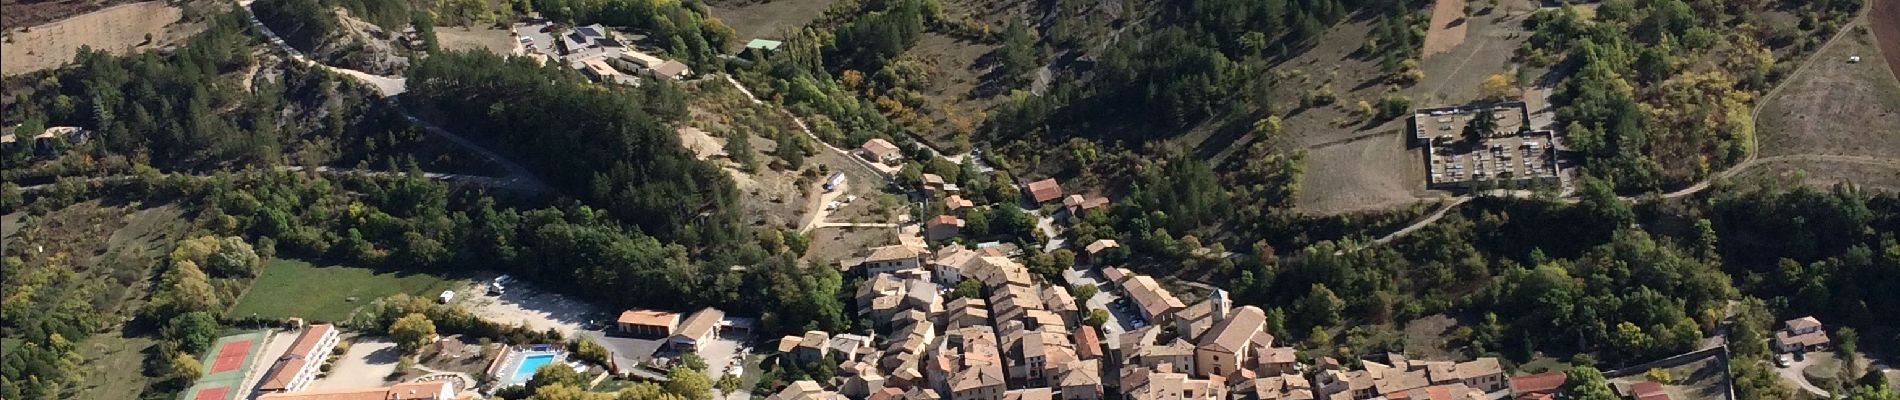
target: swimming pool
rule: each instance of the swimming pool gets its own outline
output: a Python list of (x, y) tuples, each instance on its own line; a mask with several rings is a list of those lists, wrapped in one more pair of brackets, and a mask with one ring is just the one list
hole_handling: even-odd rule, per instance
[(536, 371), (543, 366), (552, 363), (555, 357), (553, 354), (540, 354), (527, 356), (520, 362), (512, 377), (514, 381), (520, 382), (524, 382), (531, 378)]

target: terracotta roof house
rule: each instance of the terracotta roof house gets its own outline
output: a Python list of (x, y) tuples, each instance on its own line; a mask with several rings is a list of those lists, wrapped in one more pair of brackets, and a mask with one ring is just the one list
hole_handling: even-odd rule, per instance
[(1088, 255), (1093, 256), (1097, 255), (1107, 250), (1121, 247), (1117, 241), (1113, 239), (1100, 239), (1091, 243), (1085, 247), (1085, 250)]
[(1056, 179), (1051, 178), (1030, 182), (1024, 185), (1024, 192), (1033, 203), (1039, 204), (1044, 203), (1058, 199), (1063, 196), (1063, 191)]
[(1185, 304), (1151, 277), (1144, 275), (1134, 275), (1123, 283), (1124, 290), (1132, 297), (1143, 318), (1153, 323), (1158, 323), (1175, 312), (1186, 308)]
[(1783, 329), (1776, 332), (1774, 343), (1776, 350), (1783, 352), (1805, 351), (1823, 349), (1831, 345), (1831, 340), (1826, 333), (1820, 321), (1811, 315), (1801, 318), (1785, 321)]
[(953, 194), (945, 198), (944, 203), (946, 210), (954, 212), (975, 207), (973, 202), (958, 195)]
[(1104, 196), (1098, 195), (1083, 195), (1077, 194), (1065, 197), (1063, 203), (1071, 218), (1079, 217), (1088, 211), (1105, 208), (1110, 203), (1109, 199)]
[(885, 163), (894, 162), (902, 157), (898, 147), (887, 140), (880, 138), (873, 138), (862, 144), (859, 150), (861, 157), (874, 162)]
[(292, 343), (290, 349), (272, 365), (257, 387), (260, 393), (289, 392), (301, 390), (313, 380), (320, 366), (339, 340), (340, 333), (329, 324), (320, 324), (307, 327)]
[(1468, 387), (1489, 393), (1507, 389), (1507, 383), (1498, 359), (1493, 357), (1483, 357), (1470, 361), (1457, 363), (1454, 371), (1461, 382)]
[(1567, 382), (1567, 374), (1563, 372), (1548, 372), (1544, 373), (1514, 376), (1508, 379), (1512, 395), (1521, 400), (1529, 400), (1544, 395), (1553, 394)]
[(258, 400), (445, 400), (458, 399), (453, 381), (422, 381), (424, 382), (401, 383), (386, 387), (318, 389), (284, 393), (272, 393), (257, 397)]
[(960, 229), (964, 226), (964, 221), (953, 215), (940, 215), (924, 221), (924, 235), (926, 239), (932, 241), (943, 240), (955, 237), (960, 234)]
[(891, 273), (902, 270), (909, 270), (922, 269), (925, 257), (930, 255), (927, 249), (910, 245), (898, 244), (871, 248), (868, 253), (858, 264), (865, 276), (874, 276), (884, 273)]
[(638, 337), (659, 338), (670, 336), (674, 327), (678, 325), (681, 316), (676, 313), (657, 310), (637, 309), (624, 310), (616, 320), (617, 326), (622, 333)]
[(1631, 391), (1630, 395), (1633, 400), (1670, 400), (1671, 398), (1660, 383), (1649, 381), (1635, 383), (1630, 387)]
[(764, 398), (768, 400), (846, 400), (847, 398), (835, 392), (827, 391), (818, 382), (807, 380), (800, 380), (789, 385), (779, 392)]
[(708, 307), (694, 313), (685, 319), (679, 326), (668, 340), (669, 345), (689, 348), (695, 351), (701, 350), (699, 346), (714, 338), (717, 333), (719, 325), (724, 318), (723, 311)]
[(1100, 337), (1095, 327), (1088, 325), (1082, 325), (1073, 332), (1073, 341), (1076, 347), (1076, 352), (1079, 359), (1086, 360), (1090, 360), (1100, 358), (1104, 356)]

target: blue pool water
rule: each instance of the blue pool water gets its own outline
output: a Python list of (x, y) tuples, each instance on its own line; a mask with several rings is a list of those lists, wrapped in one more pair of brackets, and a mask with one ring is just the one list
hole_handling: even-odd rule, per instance
[(512, 378), (516, 381), (524, 382), (533, 376), (536, 371), (543, 366), (551, 363), (555, 356), (551, 354), (530, 355), (521, 361)]

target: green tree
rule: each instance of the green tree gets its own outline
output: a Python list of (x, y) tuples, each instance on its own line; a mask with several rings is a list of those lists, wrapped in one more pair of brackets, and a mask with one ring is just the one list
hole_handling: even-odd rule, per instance
[(703, 373), (689, 368), (675, 367), (668, 372), (669, 381), (664, 385), (668, 393), (681, 396), (688, 400), (712, 400), (712, 383)]
[(1569, 378), (1562, 391), (1569, 394), (1568, 398), (1576, 400), (1620, 400), (1610, 388), (1606, 378), (1595, 367), (1581, 366), (1569, 371)]
[(1107, 322), (1110, 316), (1108, 311), (1101, 309), (1092, 309), (1083, 322), (1088, 325), (1100, 328)]
[(421, 313), (410, 313), (392, 322), (388, 329), (388, 333), (402, 351), (407, 354), (414, 354), (430, 343), (436, 333), (436, 327), (434, 323), (428, 316)]
[(1099, 288), (1093, 284), (1082, 284), (1084, 285), (1077, 286), (1073, 292), (1073, 296), (1077, 301), (1086, 303), (1088, 300), (1093, 298), (1099, 293)]
[(951, 293), (952, 297), (957, 298), (974, 298), (978, 299), (982, 298), (982, 282), (975, 279), (970, 279), (966, 278), (958, 283), (955, 288)]
[(1339, 322), (1346, 305), (1344, 301), (1322, 283), (1316, 283), (1311, 286), (1308, 293), (1300, 302), (1301, 315), (1309, 319), (1309, 324), (1315, 326), (1330, 326)]
[(177, 343), (181, 351), (195, 353), (202, 351), (216, 339), (219, 327), (215, 318), (210, 313), (200, 311), (184, 313), (172, 318), (163, 329), (162, 336), (167, 340)]
[(731, 395), (743, 384), (738, 376), (739, 375), (729, 373), (721, 376), (715, 384), (721, 393), (727, 396)]
[(559, 385), (578, 387), (587, 383), (586, 377), (577, 372), (572, 368), (558, 364), (550, 364), (543, 366), (536, 370), (525, 385), (531, 390), (537, 390), (543, 387)]
[(707, 364), (704, 358), (699, 355), (695, 352), (688, 352), (680, 355), (680, 365), (697, 371), (703, 372), (707, 370)]

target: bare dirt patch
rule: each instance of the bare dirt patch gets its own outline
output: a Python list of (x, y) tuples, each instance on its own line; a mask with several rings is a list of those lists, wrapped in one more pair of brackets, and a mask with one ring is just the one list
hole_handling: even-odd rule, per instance
[(1429, 26), (1423, 44), (1421, 53), (1423, 57), (1427, 57), (1448, 51), (1464, 42), (1468, 28), (1467, 17), (1464, 13), (1465, 0), (1439, 0), (1434, 2)]
[(1405, 352), (1410, 357), (1417, 359), (1445, 360), (1462, 359), (1463, 355), (1454, 353), (1450, 343), (1453, 331), (1458, 325), (1457, 319), (1443, 314), (1436, 314), (1413, 320), (1404, 325), (1403, 330), (1406, 346)]
[[(1827, 185), (1837, 182), (1853, 182), (1865, 185), (1895, 187), (1897, 170), (1878, 162), (1857, 162), (1857, 157), (1900, 161), (1900, 79), (1896, 79), (1886, 59), (1878, 56), (1876, 35), (1863, 28), (1865, 20), (1855, 22), (1844, 28), (1844, 36), (1816, 52), (1807, 67), (1794, 76), (1761, 107), (1757, 122), (1758, 147), (1763, 157), (1794, 158), (1764, 162), (1752, 175), (1793, 179), (1806, 184)], [(1849, 57), (1860, 57), (1860, 62), (1851, 62)], [(1844, 156), (1837, 159), (1824, 156)]]
[(67, 19), (19, 30), (8, 30), (4, 43), (0, 45), (0, 74), (13, 75), (56, 67), (71, 61), (77, 50), (83, 46), (120, 54), (141, 49), (152, 48), (178, 42), (202, 29), (202, 23), (175, 24), (183, 15), (181, 8), (161, 2), (154, 1), (121, 5), (83, 14)]
[(828, 0), (769, 0), (752, 4), (737, 4), (733, 1), (720, 1), (710, 5), (713, 15), (719, 18), (727, 25), (733, 28), (742, 42), (754, 38), (781, 38), (780, 32), (786, 29), (797, 29), (819, 16), (832, 2)]
[(513, 37), (508, 30), (491, 28), (477, 29), (440, 27), (435, 30), (435, 35), (440, 47), (445, 50), (478, 50), (487, 51), (501, 55), (508, 55), (512, 53), (515, 46)]
[(1306, 174), (1298, 198), (1298, 208), (1305, 212), (1326, 215), (1392, 208), (1416, 203), (1431, 196), (1425, 189), (1425, 173), (1422, 159), (1417, 150), (1407, 149), (1403, 133), (1395, 130), (1375, 133), (1367, 139), (1311, 149), (1305, 165)]
[(805, 234), (812, 243), (805, 256), (804, 260), (822, 265), (835, 265), (836, 261), (849, 257), (871, 247), (898, 244), (898, 228), (837, 227), (835, 228), (819, 228)]
[(1871, 22), (1871, 27), (1878, 39), (1881, 51), (1893, 75), (1900, 79), (1900, 0), (1875, 0), (1868, 18)]
[(311, 383), (311, 389), (328, 389), (357, 388), (386, 386), (395, 382), (387, 379), (396, 372), (399, 360), (402, 354), (396, 347), (395, 343), (379, 338), (356, 337), (347, 340), (351, 343), (346, 353), (337, 358), (327, 375)]
[[(1512, 52), (1520, 49), (1531, 33), (1523, 29), (1523, 20), (1536, 11), (1536, 4), (1528, 0), (1503, 0), (1494, 8), (1481, 8), (1476, 14), (1454, 20), (1457, 27), (1438, 34), (1443, 38), (1434, 38), (1433, 33), (1442, 30), (1439, 26), (1440, 14), (1449, 13), (1462, 16), (1462, 1), (1442, 0), (1438, 11), (1433, 14), (1433, 27), (1428, 32), (1420, 65), (1425, 73), (1424, 81), (1410, 89), (1415, 106), (1424, 107), (1461, 104), (1477, 99), (1481, 82), (1490, 76), (1510, 72)], [(1442, 10), (1447, 3), (1458, 3), (1457, 8), (1447, 11)], [(1436, 48), (1454, 40), (1450, 47)]]

